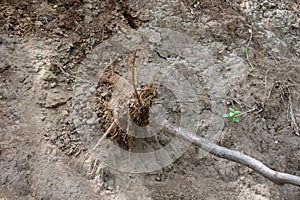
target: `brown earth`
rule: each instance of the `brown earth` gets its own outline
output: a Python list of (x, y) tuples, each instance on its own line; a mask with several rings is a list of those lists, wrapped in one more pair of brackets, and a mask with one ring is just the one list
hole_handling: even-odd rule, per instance
[[(123, 172), (111, 166), (106, 166), (91, 151), (103, 133), (92, 131), (99, 129), (106, 116), (104, 112), (119, 86), (110, 79), (112, 87), (104, 86), (100, 78), (107, 67), (112, 65), (114, 76), (126, 76), (133, 50), (138, 50), (140, 74), (153, 72), (145, 70), (144, 65), (169, 75), (165, 78), (177, 88), (184, 87), (183, 91), (162, 88), (160, 92), (165, 98), (163, 105), (174, 121), (184, 117), (184, 112), (189, 112), (192, 104), (183, 109), (176, 104), (169, 104), (178, 94), (193, 101), (183, 84), (187, 83), (196, 91), (200, 120), (197, 134), (211, 138), (220, 145), (250, 155), (276, 170), (300, 176), (300, 139), (298, 130), (300, 117), (300, 2), (296, 0), (269, 1), (227, 0), (213, 0), (195, 1), (181, 0), (163, 1), (115, 0), (97, 1), (90, 0), (38, 1), (2, 0), (0, 4), (0, 192), (0, 199), (300, 199), (300, 188), (290, 185), (278, 186), (246, 167), (208, 155), (203, 156), (197, 147), (190, 146), (174, 163), (151, 172), (139, 173)], [(147, 140), (134, 141), (132, 150), (144, 152), (161, 147), (171, 139), (160, 135)], [(231, 107), (243, 111), (254, 110), (240, 117), (239, 123), (227, 122), (222, 116)], [(253, 35), (248, 49), (249, 59), (255, 70), (250, 72), (244, 49), (251, 35), (250, 29)], [(187, 81), (175, 81), (178, 74), (161, 66), (174, 66)], [(186, 115), (190, 124), (184, 123), (185, 128), (192, 128), (193, 117)], [(220, 133), (216, 138), (205, 132)], [(84, 112), (98, 108), (92, 113)]]

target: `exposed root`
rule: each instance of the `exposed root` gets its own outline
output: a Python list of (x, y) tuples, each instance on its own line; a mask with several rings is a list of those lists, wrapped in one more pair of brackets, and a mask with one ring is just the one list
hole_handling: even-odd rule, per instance
[(289, 122), (290, 120), (292, 131), (298, 136), (300, 136), (299, 129), (296, 118), (294, 112), (292, 97), (292, 93), (290, 90), (290, 85), (285, 84), (280, 81), (276, 81), (276, 82), (272, 84), (270, 88), (267, 96), (263, 103), (262, 102), (263, 108), (269, 99), (274, 89), (274, 88), (278, 90), (279, 90), (280, 98), (286, 108), (287, 118)]
[(149, 85), (142, 88), (138, 91), (137, 92), (139, 95), (139, 101), (137, 98), (131, 99), (131, 101), (129, 107), (130, 116), (135, 123), (140, 126), (147, 126), (149, 123), (149, 117), (150, 109), (152, 105), (154, 98), (156, 98), (158, 94), (157, 89), (157, 87), (153, 85)]
[(298, 136), (300, 136), (299, 132), (299, 128), (296, 121), (295, 115), (293, 110), (292, 95), (292, 94), (288, 85), (282, 84), (281, 82), (277, 81), (275, 85), (275, 87), (279, 89), (280, 91), (280, 95), (283, 102), (286, 102), (287, 99), (287, 103), (285, 105), (287, 109), (287, 118), (290, 122), (291, 123), (291, 127), (294, 133)]
[(73, 156), (71, 160), (70, 160), (68, 164), (70, 165), (76, 158), (77, 157), (83, 152), (83, 150), (81, 147)]
[(289, 87), (287, 87), (288, 93), (289, 94), (288, 97), (288, 104), (287, 109), (288, 109), (287, 111), (289, 119), (291, 123), (291, 127), (294, 132), (297, 136), (300, 136), (299, 132), (299, 128), (297, 123), (296, 120), (295, 115), (293, 111), (292, 95), (291, 94)]
[(246, 55), (246, 59), (250, 67), (249, 70), (251, 73), (254, 69), (254, 67), (250, 61), (248, 52), (252, 38), (253, 35), (252, 30), (252, 29), (249, 25), (249, 31), (250, 35), (246, 48), (245, 53)]
[(97, 167), (99, 163), (99, 159), (95, 159), (93, 164), (93, 168), (92, 169), (90, 173), (89, 171), (89, 176), (92, 177), (95, 173), (97, 169)]
[(95, 145), (91, 151), (95, 150), (100, 144), (108, 135), (112, 130), (114, 127), (115, 129), (116, 123), (114, 120), (109, 127), (99, 140), (96, 145)]
[(300, 177), (293, 175), (276, 171), (271, 169), (265, 165), (261, 162), (255, 159), (240, 152), (231, 150), (217, 145), (204, 138), (197, 135), (183, 128), (174, 126), (174, 125), (169, 123), (163, 119), (156, 119), (150, 124), (161, 129), (164, 133), (172, 135), (192, 143), (200, 148), (205, 151), (211, 154), (224, 159), (239, 163), (248, 167), (257, 172), (266, 178), (275, 183), (279, 185), (290, 184), (300, 186)]

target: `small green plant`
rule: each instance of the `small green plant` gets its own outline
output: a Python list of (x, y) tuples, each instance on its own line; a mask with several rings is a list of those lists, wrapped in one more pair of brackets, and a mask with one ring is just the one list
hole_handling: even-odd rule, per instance
[(226, 118), (231, 122), (233, 122), (238, 123), (239, 121), (238, 117), (241, 113), (241, 111), (237, 110), (232, 109), (234, 108), (229, 108), (229, 113), (225, 114), (224, 117)]
[(247, 60), (250, 66), (249, 71), (250, 73), (254, 72), (254, 68), (250, 62), (249, 60), (248, 53), (248, 49), (249, 49), (246, 45), (245, 48), (244, 46), (242, 51), (246, 56)]

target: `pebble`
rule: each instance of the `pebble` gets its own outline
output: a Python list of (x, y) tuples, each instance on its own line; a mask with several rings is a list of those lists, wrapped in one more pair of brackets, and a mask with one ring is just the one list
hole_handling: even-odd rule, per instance
[(9, 68), (9, 66), (8, 62), (4, 61), (5, 60), (0, 60), (0, 73), (4, 72), (5, 70)]
[(77, 128), (82, 125), (81, 121), (77, 118), (73, 120), (73, 121), (75, 128)]
[(93, 7), (92, 3), (85, 3), (84, 6), (85, 7), (89, 9), (92, 9)]
[(8, 175), (4, 175), (6, 176), (1, 176), (0, 179), (0, 185), (2, 185), (6, 183), (8, 178)]
[(175, 105), (174, 105), (172, 109), (173, 112), (177, 112), (178, 107)]
[(161, 181), (161, 177), (160, 176), (156, 176), (155, 180), (157, 181)]
[(57, 141), (56, 144), (58, 148), (60, 148), (64, 147), (64, 145), (61, 141)]
[(90, 119), (85, 122), (90, 125), (94, 123), (95, 123), (96, 120), (93, 118)]
[(55, 141), (57, 139), (57, 135), (56, 134), (52, 134), (50, 137), (50, 138), (51, 141)]
[(160, 138), (159, 139), (159, 143), (164, 146), (168, 144), (169, 143), (169, 139), (165, 136), (164, 136)]
[(66, 110), (63, 110), (62, 113), (63, 116), (68, 116), (69, 114), (70, 113)]
[(39, 27), (43, 26), (43, 23), (40, 21), (36, 21), (35, 24), (36, 27)]
[(53, 88), (57, 86), (57, 83), (56, 82), (52, 82), (51, 84), (50, 82), (50, 88)]
[(89, 16), (85, 16), (84, 20), (86, 24), (87, 24), (91, 23), (93, 19), (91, 19), (93, 18)]

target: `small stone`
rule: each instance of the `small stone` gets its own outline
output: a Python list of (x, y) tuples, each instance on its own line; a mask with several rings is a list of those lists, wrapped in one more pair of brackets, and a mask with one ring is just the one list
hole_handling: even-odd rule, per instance
[(1, 176), (0, 179), (0, 185), (4, 185), (7, 181), (8, 175), (3, 175), (5, 176)]
[(70, 139), (69, 138), (65, 138), (64, 141), (65, 144), (69, 144), (70, 143)]
[(93, 118), (90, 119), (85, 122), (90, 125), (94, 123), (95, 121), (95, 119)]
[(82, 125), (81, 121), (77, 118), (73, 120), (73, 121), (75, 128), (77, 128)]
[(113, 191), (113, 187), (109, 185), (108, 185), (106, 189), (112, 191)]
[(163, 136), (164, 137), (159, 138), (159, 143), (164, 146), (168, 144), (169, 143), (169, 139), (167, 137)]
[(43, 26), (43, 23), (40, 21), (35, 21), (35, 26), (39, 27)]
[(177, 106), (175, 106), (177, 105), (173, 106), (172, 110), (174, 111), (172, 112), (177, 112)]
[(270, 128), (268, 132), (270, 133), (268, 134), (275, 135), (276, 133), (276, 132), (274, 128)]
[(57, 86), (57, 83), (56, 82), (52, 82), (51, 84), (50, 82), (50, 88), (53, 88)]
[(50, 138), (51, 141), (55, 141), (57, 139), (57, 135), (56, 134), (52, 134)]
[(270, 18), (275, 14), (271, 11), (266, 11), (263, 13), (263, 17), (266, 18)]
[(88, 24), (92, 22), (93, 18), (92, 20), (92, 17), (91, 17), (87, 15), (86, 15), (84, 19), (84, 22)]
[(162, 38), (161, 37), (159, 33), (155, 33), (151, 35), (149, 39), (149, 42), (152, 43), (156, 44), (160, 44)]
[(160, 175), (156, 176), (155, 180), (157, 181), (161, 181), (161, 177), (159, 176)]
[(70, 113), (66, 110), (63, 110), (62, 113), (63, 116), (68, 116), (69, 114)]
[(63, 35), (63, 31), (59, 28), (55, 28), (54, 30), (53, 28), (53, 33), (59, 35)]
[(0, 60), (0, 73), (4, 72), (5, 70), (9, 68), (10, 65), (8, 64), (9, 63), (3, 60)]
[(61, 141), (57, 141), (56, 144), (59, 149), (62, 149), (60, 148), (64, 147), (64, 145)]
[(93, 7), (94, 6), (90, 3), (85, 3), (84, 6), (85, 7), (89, 9), (92, 9)]

